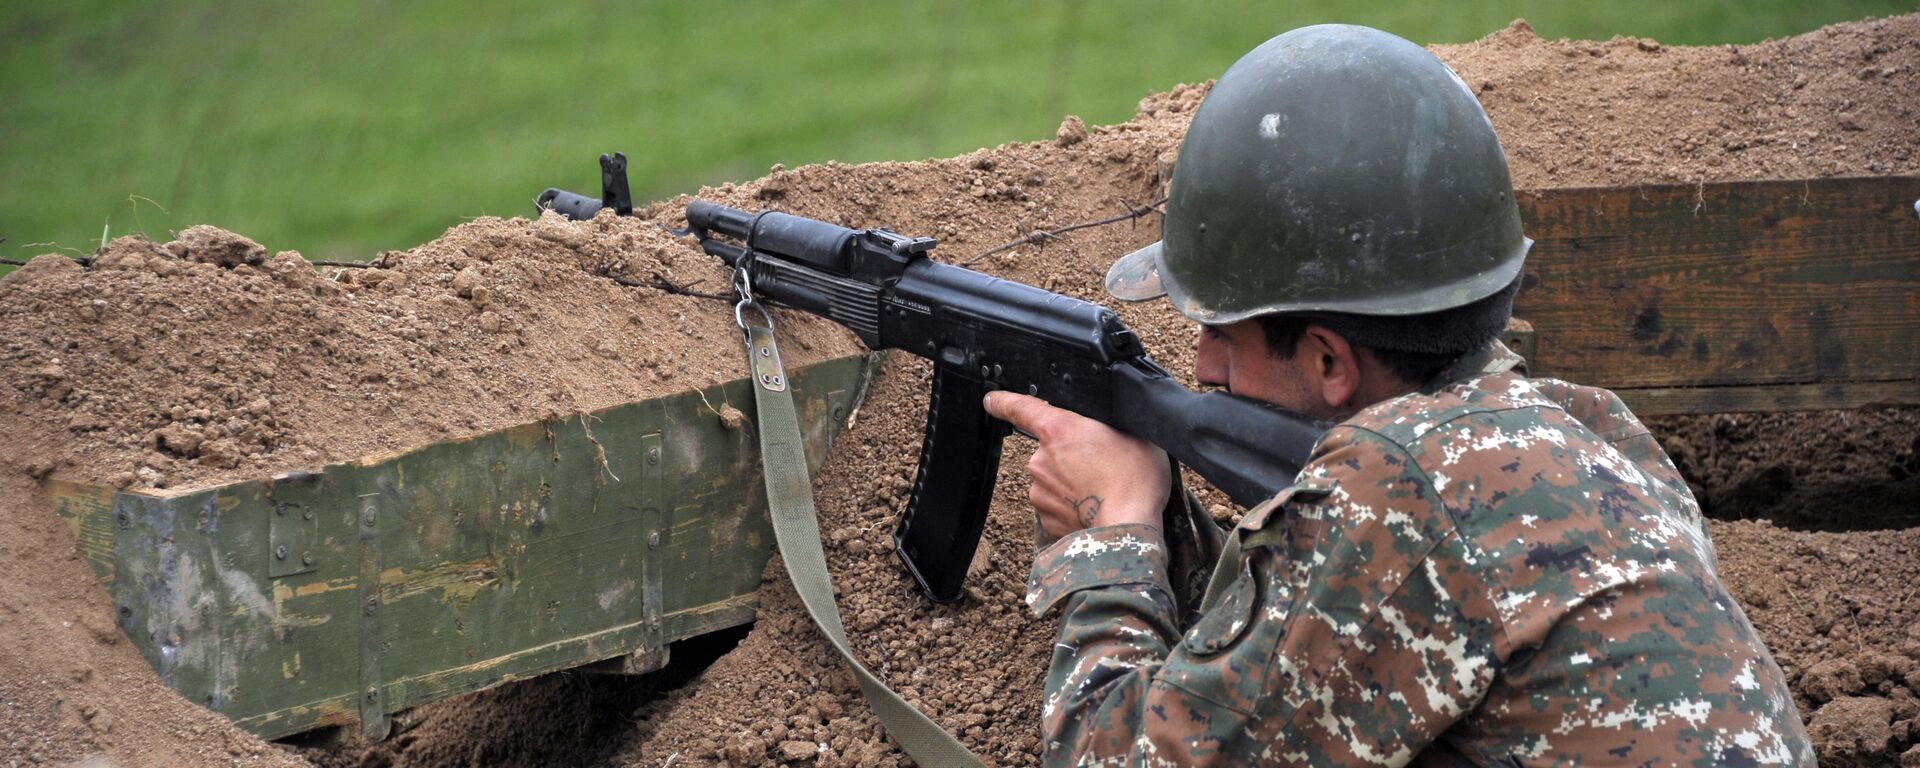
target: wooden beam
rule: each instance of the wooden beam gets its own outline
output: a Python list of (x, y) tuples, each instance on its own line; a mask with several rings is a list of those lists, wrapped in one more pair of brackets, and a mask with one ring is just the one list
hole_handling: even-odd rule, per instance
[(1620, 389), (1615, 391), (1636, 414), (1643, 416), (1666, 414), (1854, 409), (1875, 406), (1920, 403), (1920, 380), (1884, 382), (1845, 382), (1791, 385)]
[(1531, 322), (1538, 336), (1533, 372), (1621, 390), (1646, 390), (1635, 396), (1665, 413), (1671, 410), (1842, 408), (1886, 398), (1914, 404), (1920, 364), (1915, 337), (1920, 335), (1920, 176), (1905, 176), (1525, 191), (1518, 196), (1528, 234), (1536, 239), (1514, 315)]

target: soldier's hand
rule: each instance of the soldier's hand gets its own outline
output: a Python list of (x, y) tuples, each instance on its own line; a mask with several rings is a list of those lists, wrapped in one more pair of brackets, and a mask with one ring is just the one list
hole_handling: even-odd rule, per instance
[(1029, 495), (1044, 531), (1055, 538), (1083, 528), (1131, 522), (1157, 526), (1172, 485), (1168, 458), (1162, 450), (1142, 440), (1117, 431), (1097, 421), (1054, 407), (1039, 398), (999, 390), (985, 395), (984, 406), (988, 413), (1009, 423), (1040, 441), (1027, 466), (1033, 480)]

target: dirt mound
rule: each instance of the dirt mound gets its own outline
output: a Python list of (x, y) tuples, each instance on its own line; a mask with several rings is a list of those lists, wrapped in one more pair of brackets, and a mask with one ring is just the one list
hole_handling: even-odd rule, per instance
[(1920, 579), (1920, 529), (1845, 533), (1806, 533), (1784, 530), (1761, 522), (1711, 522), (1708, 528), (1719, 554), (1721, 575), (1787, 673), (1802, 715), (1807, 717), (1823, 765), (1892, 765), (1920, 740), (1920, 592), (1913, 587)]
[[(727, 278), (718, 262), (655, 226), (613, 216), (576, 224), (551, 214), (537, 221), (479, 218), (418, 249), (383, 255), (380, 268), (317, 272), (293, 251), (267, 257), (263, 247), (237, 235), (199, 225), (163, 246), (132, 235), (111, 242), (88, 272), (59, 257), (42, 257), (0, 281), (0, 323), (23, 331), (0, 342), (0, 392), (9, 433), (33, 447), (30, 471), (135, 488), (178, 488), (328, 463), (553, 416), (596, 409), (734, 377), (730, 359), (704, 354), (736, 332), (722, 302), (674, 293), (672, 287), (719, 289)], [(807, 317), (789, 321), (797, 363), (854, 352), (859, 345), (827, 322)], [(605, 274), (645, 285), (627, 288)]]
[[(478, 219), (412, 251), (382, 256), (383, 268), (317, 272), (294, 252), (273, 255), (243, 236), (196, 226), (166, 245), (131, 236), (109, 243), (89, 272), (61, 256), (44, 256), (0, 280), (0, 322), (12, 331), (0, 341), (0, 429), (7, 447), (0, 461), (0, 734), (0, 755), (57, 761), (99, 752), (137, 762), (215, 764), (226, 758), (298, 762), (167, 691), (116, 628), (112, 606), (35, 480), (51, 475), (141, 489), (173, 489), (305, 468), (574, 412), (596, 409), (740, 376), (738, 360), (711, 352), (738, 344), (726, 303), (676, 292), (725, 286), (725, 273), (714, 260), (652, 225), (610, 217), (576, 225), (551, 215), (538, 221)], [(781, 312), (788, 358), (797, 363), (858, 352), (858, 342), (828, 322)]]
[(0, 471), (0, 759), (14, 765), (73, 760), (92, 754), (111, 755), (124, 764), (175, 765), (295, 765), (301, 761), (234, 727), (224, 716), (192, 705), (166, 687), (115, 625), (113, 608), (89, 568), (75, 553), (73, 536), (52, 510), (38, 483), (14, 466)]
[[(311, 465), (615, 403), (737, 376), (736, 335), (724, 304), (683, 294), (726, 286), (718, 264), (654, 225), (675, 223), (685, 199), (649, 206), (637, 220), (477, 220), (370, 270), (320, 271), (218, 230), (188, 230), (174, 243), (116, 240), (92, 272), (44, 258), (0, 282), (0, 319), (17, 333), (0, 341), (0, 430), (16, 448), (0, 464), (0, 755), (68, 760), (99, 751), (129, 762), (299, 761), (427, 764), (595, 762), (641, 765), (804, 763), (876, 766), (903, 763), (801, 611), (777, 564), (770, 567), (758, 626), (695, 684), (660, 698), (560, 674), (420, 709), (414, 732), (376, 749), (295, 753), (272, 750), (166, 691), (112, 626), (110, 607), (33, 480), (52, 473), (137, 487), (175, 488)], [(1519, 24), (1473, 44), (1437, 48), (1489, 107), (1521, 187), (1899, 173), (1920, 170), (1920, 136), (1913, 133), (1920, 16), (1852, 23), (1744, 48), (1668, 48), (1649, 41), (1546, 42)], [(910, 590), (887, 541), (915, 464), (929, 371), (923, 362), (898, 355), (817, 479), (818, 504), (847, 623), (866, 663), (998, 765), (1034, 764), (1040, 685), (1054, 626), (1026, 617), (1018, 599), (1032, 546), (1022, 473), (1029, 445), (1011, 440), (970, 601), (931, 607)], [(973, 267), (1092, 300), (1111, 259), (1158, 236), (1155, 216), (1045, 239), (1032, 233), (1125, 212), (1158, 197), (1202, 85), (1147, 97), (1133, 122), (1094, 128), (1069, 118), (1053, 138), (924, 162), (781, 169), (752, 182), (702, 191), (711, 200), (941, 238), (937, 258), (960, 263), (1010, 241), (1032, 241), (980, 259)], [(1787, 669), (1827, 759), (1889, 765), (1914, 742), (1917, 531), (1811, 534), (1753, 522), (1711, 524), (1725, 577)], [(1916, 411), (1887, 409), (1844, 414), (1670, 418), (1654, 423), (1717, 517), (1839, 520), (1835, 509), (1912, 509)], [(1190, 371), (1192, 327), (1159, 303), (1118, 309), (1165, 366)], [(854, 350), (855, 341), (823, 321), (781, 312), (795, 362)], [(569, 752), (530, 746), (527, 734), (591, 744)], [(582, 713), (582, 696), (613, 712)]]
[(1475, 43), (1434, 48), (1477, 94), (1498, 129), (1518, 187), (1533, 188), (1911, 173), (1920, 160), (1920, 145), (1910, 127), (1920, 120), (1920, 20), (1910, 16), (1833, 25), (1807, 34), (1745, 46), (1668, 47), (1651, 40), (1618, 37), (1608, 41), (1543, 41), (1522, 20)]

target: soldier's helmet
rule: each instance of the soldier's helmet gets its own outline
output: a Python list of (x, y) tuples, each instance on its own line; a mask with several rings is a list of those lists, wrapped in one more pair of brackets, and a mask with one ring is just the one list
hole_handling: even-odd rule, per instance
[(1405, 316), (1438, 313), (1491, 297), (1514, 285), (1531, 242), (1523, 234), (1506, 161), (1493, 126), (1470, 90), (1443, 62), (1422, 47), (1383, 31), (1352, 25), (1321, 25), (1297, 29), (1269, 40), (1236, 62), (1216, 83), (1193, 118), (1171, 181), (1162, 240), (1124, 257), (1108, 272), (1107, 289), (1120, 300), (1143, 300), (1166, 294), (1179, 311), (1202, 324), (1225, 324), (1269, 313)]

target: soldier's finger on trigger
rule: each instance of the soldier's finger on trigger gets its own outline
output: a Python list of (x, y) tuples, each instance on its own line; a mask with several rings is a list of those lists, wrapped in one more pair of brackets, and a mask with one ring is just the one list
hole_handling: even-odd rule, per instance
[(1008, 392), (992, 392), (987, 395), (989, 399), (988, 412), (1012, 425), (1016, 432), (1027, 438), (1042, 442), (1049, 430), (1041, 425), (1053, 407), (1039, 398)]

